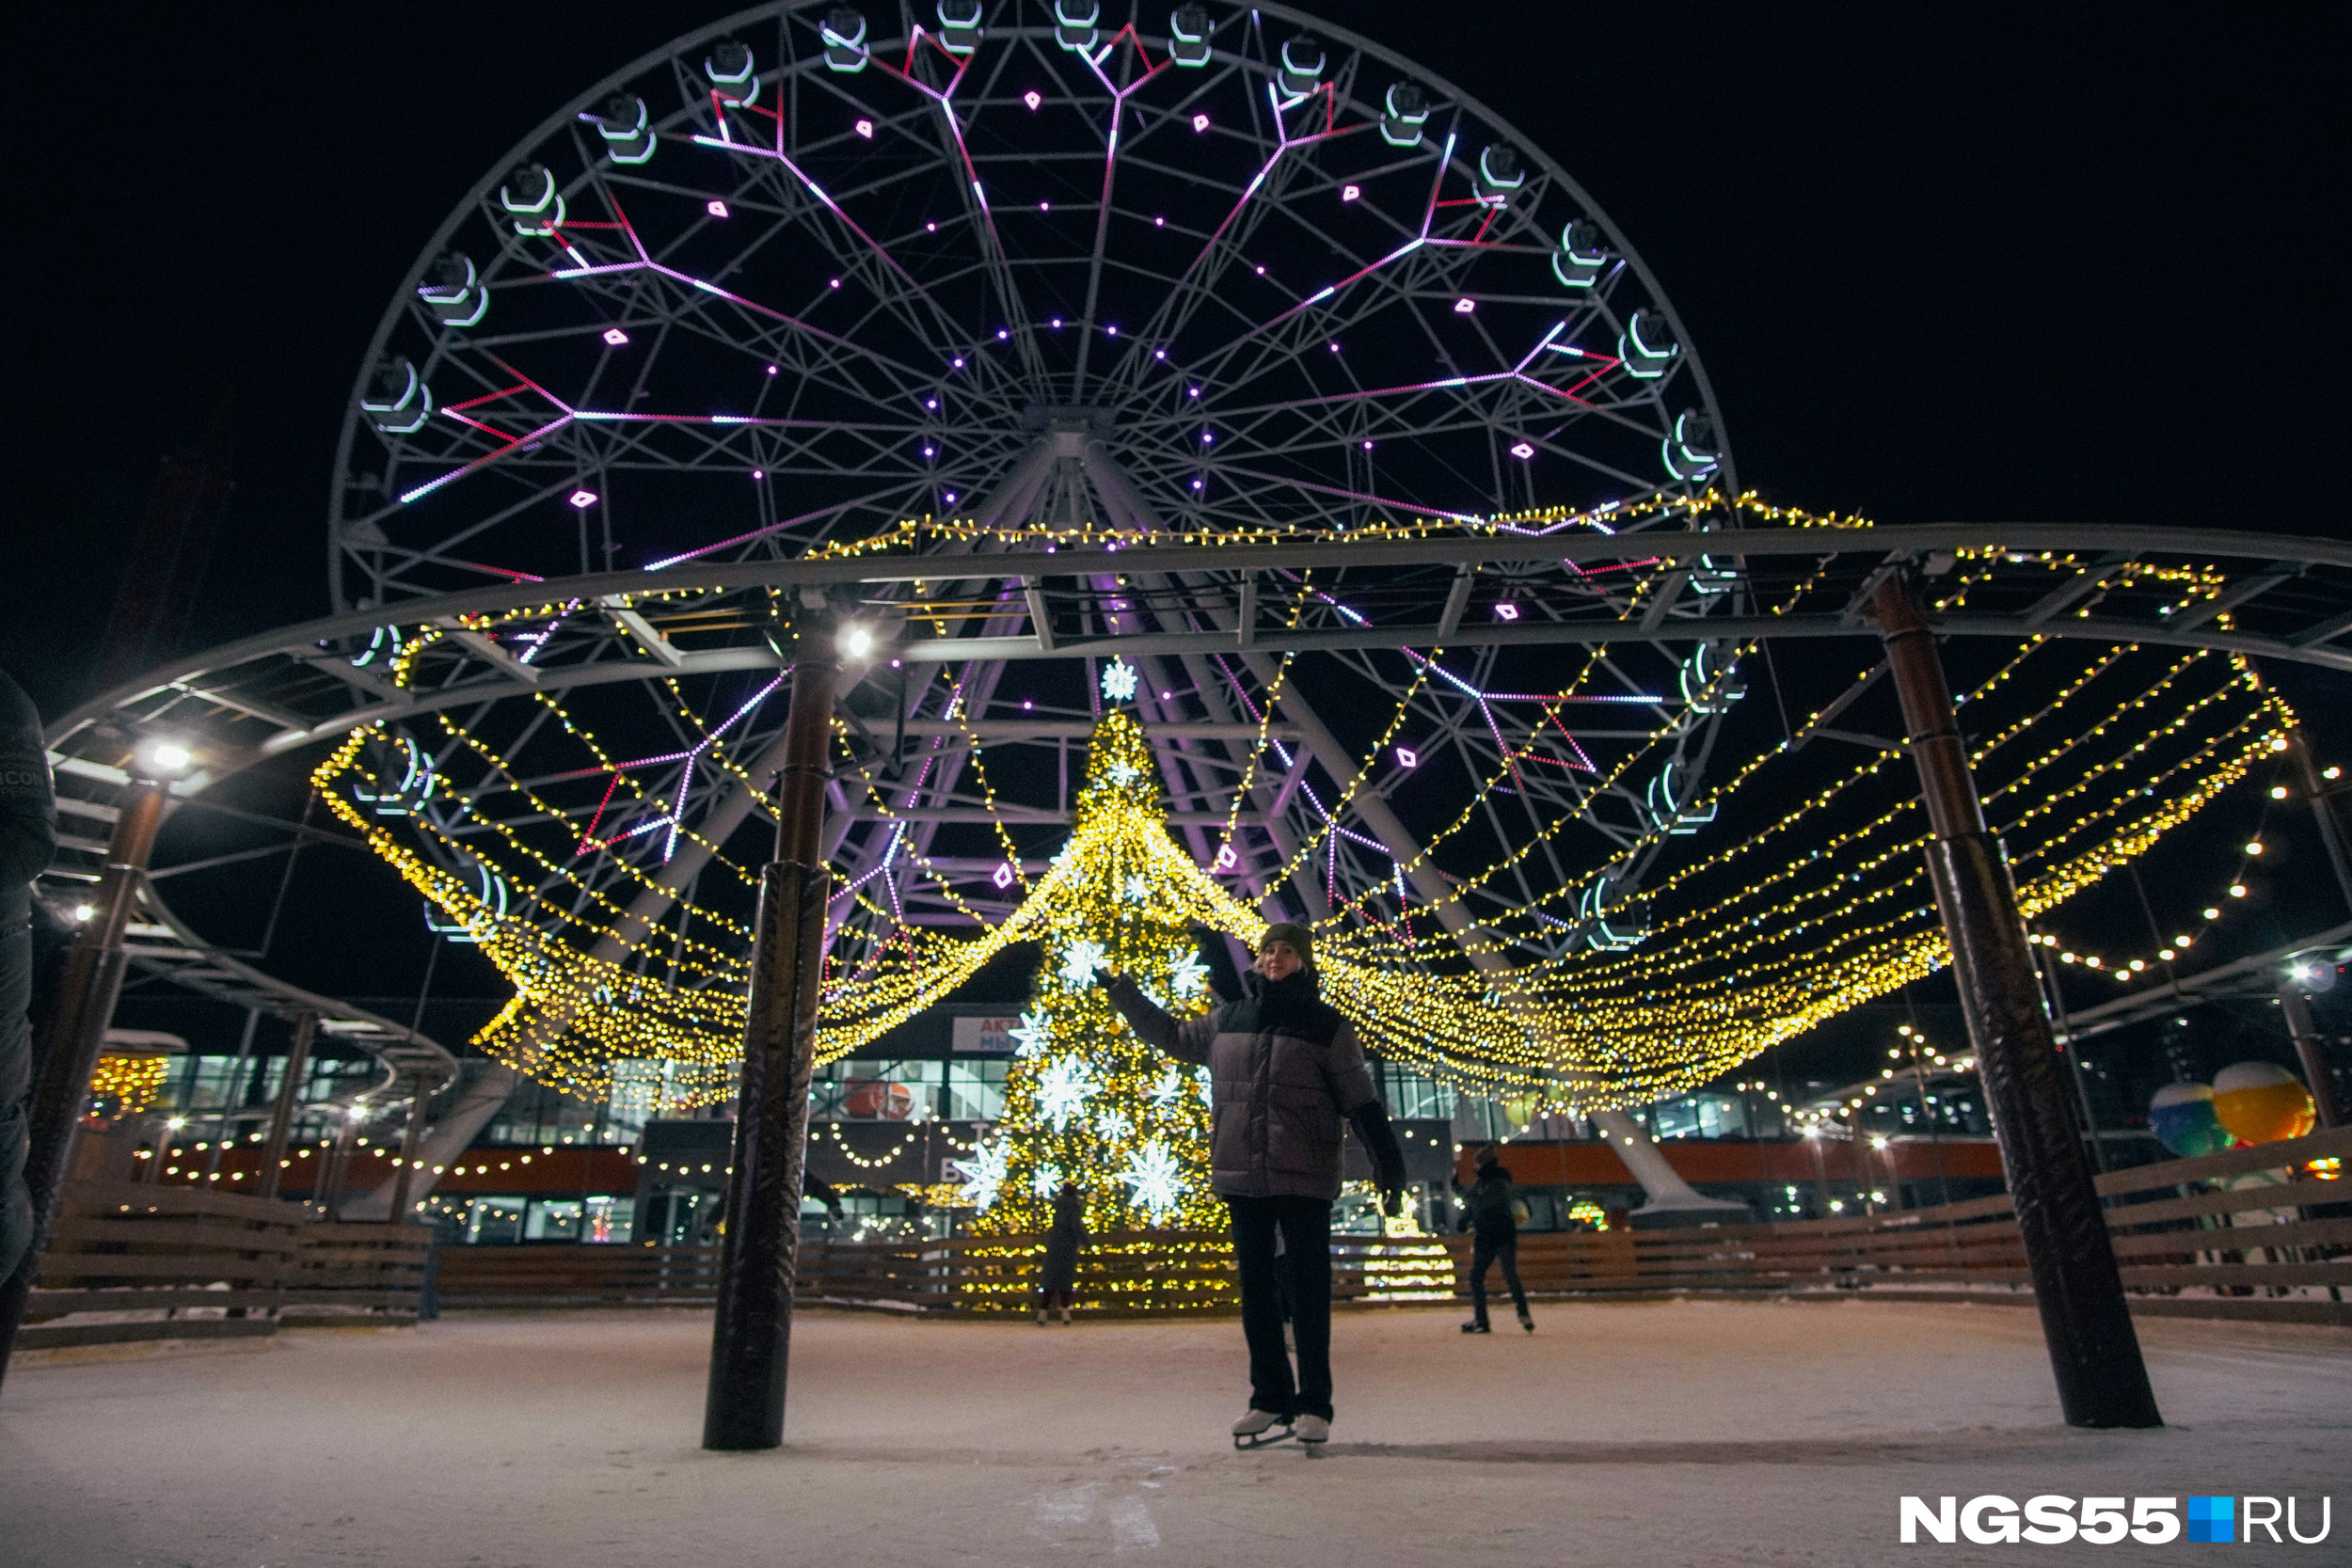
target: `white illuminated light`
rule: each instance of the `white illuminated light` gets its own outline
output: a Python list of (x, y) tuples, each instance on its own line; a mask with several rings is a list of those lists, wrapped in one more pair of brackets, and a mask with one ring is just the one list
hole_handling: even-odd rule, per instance
[(1192, 119), (1192, 125), (1196, 133), (1205, 132), (1210, 124), (1210, 117), (1204, 113), (1195, 115)]
[(1535, 450), (1529, 442), (1521, 441), (1513, 445), (1509, 450), (1511, 455), (1521, 460), (1531, 459), (1535, 453)]
[(570, 504), (579, 509), (584, 509), (596, 503), (598, 498), (596, 493), (584, 488), (575, 489), (568, 499)]
[(869, 119), (860, 119), (855, 121), (854, 129), (861, 137), (871, 139), (875, 133), (874, 123)]
[(1519, 610), (1515, 604), (1504, 602), (1496, 605), (1494, 610), (1495, 619), (1507, 622), (1516, 622), (1519, 616)]
[(1022, 100), (1028, 108), (1032, 111), (1039, 109), (1042, 103), (1041, 95), (1033, 89), (1025, 93)]
[(725, 219), (731, 215), (724, 201), (714, 198), (706, 204), (706, 212), (714, 218)]
[(94, 917), (96, 911), (94, 906), (87, 904), (82, 904), (75, 907), (72, 912), (75, 922), (86, 922)]
[(187, 747), (174, 740), (150, 741), (142, 750), (142, 759), (149, 770), (166, 774), (177, 774), (184, 771), (193, 763), (193, 755)]
[(602, 335), (602, 340), (610, 346), (618, 347), (627, 345), (629, 340), (626, 332), (617, 327), (610, 327)]
[(874, 635), (869, 626), (852, 621), (842, 627), (836, 638), (838, 650), (846, 657), (854, 659), (863, 659), (870, 654), (874, 646)]
[(1461, 297), (1456, 300), (1454, 306), (1454, 313), (1466, 314), (1472, 313), (1475, 309), (1475, 302), (1469, 297)]
[(1342, 200), (1345, 202), (1351, 202), (1360, 198), (1360, 186), (1351, 183), (1343, 186), (1342, 192)]
[(1220, 847), (1214, 863), (1216, 868), (1221, 870), (1230, 869), (1236, 863), (1237, 856), (1232, 846), (1228, 845)]
[(1414, 750), (1399, 746), (1395, 751), (1396, 759), (1401, 766), (1407, 768), (1414, 768), (1418, 766), (1418, 755)]

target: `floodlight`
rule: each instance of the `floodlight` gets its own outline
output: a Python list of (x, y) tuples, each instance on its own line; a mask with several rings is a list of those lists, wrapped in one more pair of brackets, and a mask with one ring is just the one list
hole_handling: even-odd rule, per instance
[(167, 736), (154, 736), (142, 741), (136, 749), (135, 757), (138, 770), (150, 777), (168, 779), (183, 775), (193, 765), (195, 758), (193, 752), (184, 742)]

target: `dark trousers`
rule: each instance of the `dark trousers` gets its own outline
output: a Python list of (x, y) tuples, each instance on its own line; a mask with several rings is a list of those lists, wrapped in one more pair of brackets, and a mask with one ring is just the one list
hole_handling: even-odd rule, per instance
[[(1244, 1327), (1249, 1354), (1252, 1409), (1331, 1418), (1329, 1201), (1295, 1196), (1227, 1196), (1240, 1276)], [(1295, 1379), (1284, 1341), (1282, 1296), (1287, 1293), (1296, 1357)], [(1278, 1226), (1283, 1245), (1280, 1256), (1275, 1251)]]
[(1529, 1316), (1527, 1302), (1517, 1267), (1517, 1239), (1515, 1230), (1496, 1235), (1479, 1234), (1474, 1237), (1473, 1255), (1470, 1271), (1470, 1285), (1475, 1323), (1483, 1325), (1488, 1323), (1485, 1280), (1489, 1264), (1499, 1260), (1518, 1314), (1523, 1318)]

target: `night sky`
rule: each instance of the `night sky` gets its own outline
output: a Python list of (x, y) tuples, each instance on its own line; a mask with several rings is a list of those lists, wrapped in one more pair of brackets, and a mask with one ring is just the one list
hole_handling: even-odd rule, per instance
[[(1326, 4), (1326, 14), (1449, 79), (1551, 152), (1628, 232), (1674, 301), (1714, 383), (1742, 480), (1772, 500), (1884, 521), (2046, 519), (2342, 532), (2348, 12), (2339, 6), (1898, 8)], [(723, 8), (572, 2), (562, 6), (71, 6), (14, 12), (6, 458), (0, 467), (12, 614), (0, 632), (0, 660), (52, 715), (81, 698), (123, 550), (165, 451), (225, 381), (239, 399), (234, 491), (184, 648), (326, 612), (324, 501), (335, 438), (368, 336), (427, 235), (477, 179), (564, 100)], [(425, 947), (410, 910), (357, 990), (412, 994)], [(2324, 751), (2352, 752), (2339, 681), (2284, 675)], [(336, 902), (324, 886), (289, 905), (293, 948), (320, 942)], [(489, 993), (493, 977), (466, 955), (436, 985)], [(288, 950), (285, 961), (326, 975), (320, 955)]]

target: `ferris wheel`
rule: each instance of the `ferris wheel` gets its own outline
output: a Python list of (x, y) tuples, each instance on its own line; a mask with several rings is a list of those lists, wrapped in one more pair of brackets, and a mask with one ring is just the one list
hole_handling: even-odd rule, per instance
[[(1708, 496), (1737, 490), (1714, 398), (1680, 320), (1626, 238), (1551, 158), (1462, 92), (1375, 44), (1282, 6), (1108, 6), (1098, 0), (942, 0), (918, 7), (771, 4), (687, 36), (579, 95), (491, 169), (427, 243), (371, 342), (342, 433), (330, 503), (329, 580), (338, 607), (367, 609), (482, 584), (803, 556), (928, 519), (911, 537), (947, 559), (926, 610), (958, 598), (974, 637), (1028, 624), (1041, 644), (1231, 621), (1215, 570), (1075, 582), (993, 580), (983, 558), (1006, 537), (1234, 537), (1469, 527), (1525, 533), (1529, 559), (1506, 575), (1438, 584), (1446, 625), (1554, 613), (1564, 599), (1646, 605), (1677, 643), (1260, 654), (1138, 656), (1127, 668), (1179, 834), (1205, 866), (1298, 913), (1390, 918), (1487, 861), (1466, 920), (1502, 915), (1581, 887), (1580, 916), (1513, 937), (1539, 953), (1640, 940), (1608, 914), (1696, 797), (1716, 720), (1740, 691), (1726, 644), (1690, 629), (1745, 592), (1707, 563), (1581, 571), (1544, 553), (1549, 531), (1708, 527)], [(609, 644), (677, 646), (636, 610), (568, 604), (534, 625), (463, 633), (511, 665), (549, 673), (534, 698), (377, 741), (396, 809), (444, 815), (432, 852), (527, 918), (559, 927), (599, 899), (607, 953), (651, 940), (674, 905), (749, 900), (706, 875), (757, 811), (762, 760), (783, 722), (772, 668), (550, 694)], [(890, 926), (986, 918), (1009, 907), (1007, 873), (1049, 851), (1067, 816), (1068, 752), (1104, 700), (1105, 661), (1089, 656), (866, 681), (847, 706), (871, 764), (838, 797), (830, 855), (856, 898), (842, 931), (876, 942)], [(1263, 613), (1339, 627), (1380, 612), (1340, 573), (1268, 580)], [(486, 850), (543, 835), (520, 876)], [(1470, 798), (1476, 817), (1428, 846)], [(755, 641), (739, 618), (709, 630)]]

